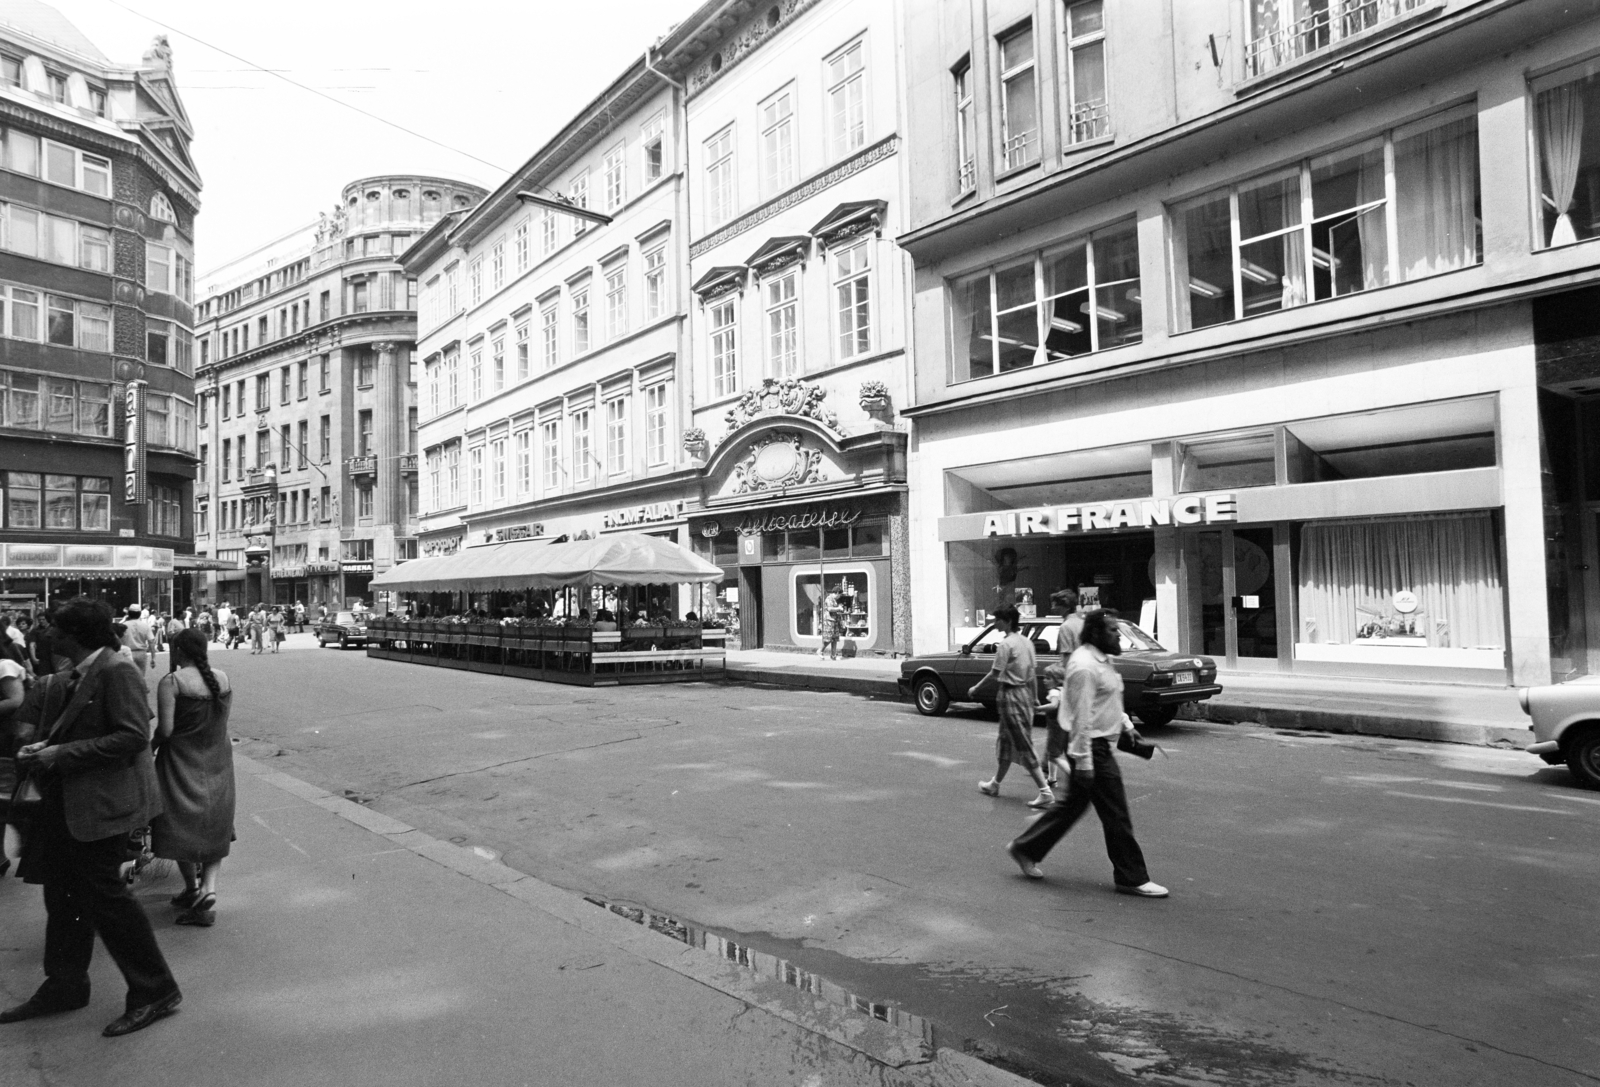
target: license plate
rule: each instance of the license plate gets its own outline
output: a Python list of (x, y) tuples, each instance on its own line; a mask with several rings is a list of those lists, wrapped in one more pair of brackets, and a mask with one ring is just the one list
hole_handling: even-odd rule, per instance
[(1179, 672), (1174, 674), (1173, 685), (1176, 686), (1191, 685), (1195, 683), (1196, 676), (1194, 672), (1189, 671)]

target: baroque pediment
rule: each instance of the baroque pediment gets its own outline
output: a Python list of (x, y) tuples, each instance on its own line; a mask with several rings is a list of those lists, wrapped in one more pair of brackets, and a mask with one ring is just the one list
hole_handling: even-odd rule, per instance
[(810, 419), (836, 434), (841, 434), (836, 414), (825, 406), (826, 390), (798, 378), (778, 379), (766, 378), (759, 387), (749, 390), (734, 403), (725, 416), (727, 431), (724, 438), (757, 419), (774, 416), (793, 416)]

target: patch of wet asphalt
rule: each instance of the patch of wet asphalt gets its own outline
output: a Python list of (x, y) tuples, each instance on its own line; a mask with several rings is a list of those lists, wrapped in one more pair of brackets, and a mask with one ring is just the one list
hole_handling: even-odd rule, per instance
[(1074, 977), (1043, 977), (1012, 969), (943, 968), (938, 965), (866, 961), (767, 934), (722, 931), (641, 906), (585, 895), (585, 901), (758, 974), (921, 1035), (929, 1044), (956, 1049), (1047, 1087), (1127, 1087), (1156, 1084), (1166, 1087), (1286, 1087), (1291, 1084), (1377, 1084), (1383, 1081), (1275, 1046), (1263, 1036), (1218, 1031), (1198, 1019), (1093, 1001), (1077, 991)]

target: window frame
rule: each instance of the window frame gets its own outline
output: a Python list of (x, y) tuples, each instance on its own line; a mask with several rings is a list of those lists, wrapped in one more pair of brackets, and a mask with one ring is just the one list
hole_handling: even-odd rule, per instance
[[(867, 146), (869, 142), (870, 120), (866, 35), (862, 34), (840, 46), (823, 59), (823, 80), (824, 100), (826, 105), (824, 127), (830, 161), (837, 161)], [(854, 110), (859, 113), (859, 122), (853, 126), (847, 117), (841, 129), (835, 123), (840, 93), (852, 90), (855, 94)], [(836, 79), (831, 67), (853, 53), (859, 53), (859, 67)], [(859, 130), (852, 139), (852, 129)], [(847, 100), (846, 111), (850, 108)]]
[[(873, 317), (875, 292), (873, 278), (874, 265), (873, 238), (868, 234), (831, 247), (827, 256), (829, 264), (829, 281), (834, 304), (832, 309), (835, 361), (841, 363), (869, 356), (873, 353), (877, 342), (875, 321)], [(848, 353), (843, 346), (847, 333), (860, 341), (862, 329), (858, 324), (846, 332), (844, 320), (846, 307), (841, 301), (841, 292), (846, 288), (858, 289), (864, 284), (865, 298), (854, 297), (848, 307), (857, 311), (864, 307), (866, 315), (865, 328), (866, 346)], [(855, 268), (841, 275), (838, 269), (843, 255), (861, 253), (865, 259), (865, 266)]]
[(625, 392), (608, 398), (604, 401), (606, 416), (606, 475), (612, 479), (629, 475), (629, 456), (628, 441), (630, 396)]
[[(711, 397), (714, 401), (738, 393), (739, 324), (737, 299), (734, 295), (711, 300), (708, 306), (708, 357), (711, 362), (710, 375), (712, 384)], [(723, 312), (727, 315), (726, 323), (718, 323)]]
[(973, 85), (974, 73), (970, 54), (962, 58), (951, 71), (955, 101), (955, 134), (957, 195), (963, 195), (976, 189), (976, 105)]
[(737, 172), (735, 168), (735, 125), (730, 123), (707, 138), (702, 145), (705, 181), (705, 214), (709, 227), (718, 227), (732, 220), (737, 212)]
[(667, 463), (667, 437), (670, 421), (670, 405), (668, 393), (670, 383), (663, 381), (645, 387), (643, 391), (646, 399), (645, 442), (646, 467), (656, 467)]
[[(1038, 38), (1035, 22), (1031, 18), (1020, 21), (995, 37), (995, 69), (997, 84), (998, 129), (1000, 170), (1003, 175), (1036, 164), (1041, 159), (1040, 100), (1038, 81)], [(1009, 89), (1013, 83), (1024, 78), (1032, 98), (1034, 119), (1032, 130), (1014, 136), (1010, 131), (1013, 108)], [(1027, 61), (1008, 68), (1004, 67), (1006, 44), (1026, 33), (1031, 37), (1030, 52)], [(1031, 136), (1032, 154), (1024, 157), (1014, 157), (1014, 151), (1027, 152)]]
[[(800, 292), (800, 268), (796, 265), (791, 265), (765, 277), (761, 284), (763, 308), (763, 337), (767, 350), (767, 365), (770, 376), (781, 379), (799, 376), (802, 371)], [(787, 365), (782, 364), (776, 344), (778, 331), (774, 326), (774, 318), (788, 310), (788, 326), (786, 332), (789, 340)], [(789, 284), (789, 295), (774, 302), (773, 289), (784, 283)]]
[[(792, 81), (768, 96), (758, 106), (761, 167), (760, 171), (761, 191), (764, 199), (769, 199), (792, 187), (798, 176), (798, 159), (796, 141), (796, 84)], [(780, 115), (775, 113), (780, 108), (787, 110)]]
[[(1108, 60), (1109, 37), (1106, 26), (1110, 6), (1103, 0), (1067, 0), (1063, 5), (1060, 44), (1063, 61), (1062, 93), (1063, 97), (1062, 123), (1065, 146), (1075, 146), (1112, 136), (1109, 93)], [(1096, 45), (1100, 47), (1102, 83), (1097, 108), (1086, 122), (1078, 120), (1078, 114), (1082, 108), (1077, 100), (1077, 66), (1080, 53), (1085, 53)], [(1073, 10), (1099, 4), (1101, 21), (1098, 29), (1073, 36)]]

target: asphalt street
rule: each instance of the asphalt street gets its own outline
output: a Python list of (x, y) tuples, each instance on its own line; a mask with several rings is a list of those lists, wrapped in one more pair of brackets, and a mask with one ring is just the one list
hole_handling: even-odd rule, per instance
[(1123, 764), (1136, 825), (1154, 877), (1174, 890), (1165, 902), (1116, 896), (1092, 814), (1044, 863), (1045, 881), (1025, 881), (1001, 849), (1028, 821), (1026, 780), (1015, 774), (995, 800), (975, 788), (992, 770), (994, 723), (976, 713), (924, 719), (908, 706), (843, 694), (713, 685), (591, 690), (374, 660), (359, 652), (319, 651), (298, 635), (282, 655), (215, 654), (237, 688), (233, 725), (243, 753), (447, 840), (489, 851), (510, 867), (607, 902), (644, 906), (814, 972), (862, 996), (931, 1019), (943, 1045), (957, 1045), (1047, 1083), (1528, 1085), (1600, 1083), (1599, 953), (1588, 950), (1600, 884), (1600, 795), (1520, 752), (1184, 723), (1155, 734), (1171, 757)]

